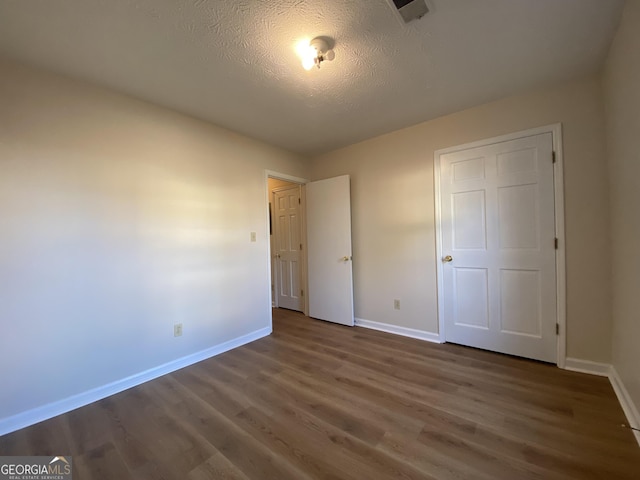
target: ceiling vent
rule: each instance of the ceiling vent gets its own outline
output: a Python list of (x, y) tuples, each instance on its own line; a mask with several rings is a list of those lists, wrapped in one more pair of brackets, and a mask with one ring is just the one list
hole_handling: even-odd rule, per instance
[(429, 10), (424, 0), (388, 0), (391, 5), (399, 14), (404, 23), (409, 23), (410, 21), (422, 18)]

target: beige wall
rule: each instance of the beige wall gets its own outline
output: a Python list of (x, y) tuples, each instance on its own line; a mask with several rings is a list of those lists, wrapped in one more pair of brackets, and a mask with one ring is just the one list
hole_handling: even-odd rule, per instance
[[(355, 313), (359, 318), (437, 333), (433, 158), (435, 150), (530, 128), (562, 122), (564, 143), (567, 261), (568, 356), (595, 361), (608, 362), (611, 354), (609, 237), (608, 232), (608, 195), (601, 88), (599, 79), (594, 77), (568, 83), (525, 95), (508, 98), (424, 123), (347, 147), (312, 159), (312, 180), (350, 173), (352, 184)], [(393, 298), (401, 299), (402, 310), (393, 310)]]
[(640, 136), (640, 1), (627, 1), (619, 30), (611, 48), (604, 74), (604, 84), (611, 200), (612, 243), (607, 252), (612, 257), (613, 269), (612, 289), (613, 293), (613, 364), (623, 381), (637, 409), (640, 409), (640, 249), (640, 148), (638, 144)]
[[(0, 338), (0, 434), (14, 415), (84, 392), (258, 331), (270, 330), (267, 211), (265, 169), (307, 178), (307, 166), (293, 154), (173, 112), (80, 83), (0, 61), (0, 315), (4, 328)], [(183, 337), (173, 338), (173, 324), (183, 322)], [(257, 242), (250, 242), (250, 232), (257, 232)]]

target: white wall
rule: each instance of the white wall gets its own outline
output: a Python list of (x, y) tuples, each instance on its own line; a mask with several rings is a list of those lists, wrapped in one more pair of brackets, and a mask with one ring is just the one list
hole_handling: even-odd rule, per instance
[(640, 1), (627, 1), (620, 26), (611, 48), (604, 74), (604, 84), (611, 200), (612, 243), (604, 253), (611, 258), (613, 267), (612, 291), (613, 295), (613, 365), (620, 376), (637, 410), (640, 410), (640, 195), (640, 55)]
[[(0, 318), (3, 324), (0, 339), (0, 423), (17, 414), (123, 378), (270, 326), (267, 213), (265, 168), (301, 177), (308, 175), (298, 156), (176, 113), (81, 83), (0, 61)], [(184, 335), (174, 339), (173, 324), (183, 322)], [(250, 231), (257, 232), (257, 243), (250, 243)]]
[[(609, 242), (608, 227), (608, 190), (606, 172), (602, 94), (599, 78), (593, 77), (494, 102), (388, 134), (323, 155), (312, 160), (312, 180), (350, 173), (352, 182), (353, 249), (355, 312), (358, 318), (437, 333), (433, 158), (434, 150), (535, 127), (562, 122), (564, 141), (567, 259), (567, 356), (608, 363), (611, 355)], [(401, 299), (401, 310), (393, 310), (393, 298)]]

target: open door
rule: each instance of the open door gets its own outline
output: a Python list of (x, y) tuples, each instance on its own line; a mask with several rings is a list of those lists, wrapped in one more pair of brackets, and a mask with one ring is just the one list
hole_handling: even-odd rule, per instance
[(307, 183), (306, 188), (307, 210), (307, 223), (309, 316), (315, 318), (350, 326), (354, 325), (352, 266), (350, 189), (350, 176), (343, 176)]

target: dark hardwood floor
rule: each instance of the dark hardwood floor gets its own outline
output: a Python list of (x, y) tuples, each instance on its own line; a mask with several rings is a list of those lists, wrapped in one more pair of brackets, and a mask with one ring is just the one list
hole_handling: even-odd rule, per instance
[(565, 371), (549, 365), (453, 345), (437, 345), (365, 329), (344, 327), (303, 317), (295, 312), (275, 310), (273, 335), (69, 413), (0, 438), (0, 455), (73, 455), (74, 479), (349, 479), (358, 480), (381, 479), (640, 479), (640, 450), (630, 430), (620, 427), (626, 421), (608, 379)]

